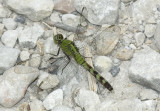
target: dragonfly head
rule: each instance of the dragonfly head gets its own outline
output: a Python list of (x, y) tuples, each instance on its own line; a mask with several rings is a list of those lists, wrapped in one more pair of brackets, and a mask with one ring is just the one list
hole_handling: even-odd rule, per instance
[(64, 39), (62, 34), (58, 34), (53, 37), (54, 41), (56, 44), (60, 44)]

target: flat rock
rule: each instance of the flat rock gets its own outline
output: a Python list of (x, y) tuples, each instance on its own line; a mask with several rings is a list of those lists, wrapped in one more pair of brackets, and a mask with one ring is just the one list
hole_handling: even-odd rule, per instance
[(148, 38), (153, 37), (154, 34), (156, 29), (156, 26), (152, 24), (148, 24), (146, 25), (145, 26), (145, 31), (144, 32), (145, 34)]
[(17, 27), (17, 23), (15, 22), (13, 18), (4, 18), (2, 22), (5, 26), (6, 29), (11, 30), (15, 29)]
[(39, 71), (37, 68), (35, 68), (23, 66), (18, 65), (18, 66), (13, 67), (4, 72), (4, 73), (0, 78), (0, 104), (3, 106), (7, 107), (11, 107), (13, 106), (23, 98), (27, 89), (27, 88), (29, 85), (31, 83), (38, 77)]
[(75, 111), (73, 109), (67, 106), (62, 105), (54, 107), (51, 111)]
[(4, 44), (4, 45), (8, 47), (12, 47), (13, 48), (17, 40), (18, 36), (18, 31), (16, 30), (8, 30), (4, 32), (1, 38), (1, 40)]
[(62, 22), (67, 25), (74, 27), (77, 27), (80, 23), (80, 17), (73, 14), (64, 14), (62, 17)]
[(140, 95), (139, 99), (144, 100), (148, 100), (157, 99), (158, 97), (158, 93), (156, 91), (149, 89), (144, 89), (140, 92), (139, 97)]
[(79, 0), (75, 0), (74, 2), (74, 6), (78, 12), (82, 14), (90, 23), (98, 25), (107, 24), (115, 24), (117, 20), (118, 16), (118, 12), (120, 5), (120, 0), (100, 0), (102, 1), (96, 0), (82, 0), (84, 1)]
[(155, 90), (160, 91), (160, 74), (159, 76), (160, 68), (160, 62), (159, 64), (160, 58), (160, 54), (157, 52), (153, 50), (147, 46), (144, 46), (144, 49), (141, 50), (136, 52), (134, 55), (132, 60), (131, 63), (129, 70), (129, 76), (131, 80), (137, 83), (147, 87), (150, 88), (154, 89)]
[(0, 49), (0, 53), (1, 51), (0, 56), (0, 62), (1, 60), (0, 65), (0, 74), (4, 72), (6, 70), (15, 65), (16, 62), (20, 52), (20, 51), (21, 50), (12, 48), (1, 46)]
[(6, 0), (4, 1), (6, 5), (16, 12), (20, 14), (26, 15), (28, 18), (34, 21), (39, 21), (49, 16), (52, 12), (54, 5), (53, 1), (51, 0), (40, 0), (42, 1), (36, 0)]
[(142, 104), (142, 111), (156, 111), (157, 101), (155, 100), (146, 100), (148, 101), (143, 101)]
[(124, 48), (120, 48), (122, 49), (119, 49), (116, 55), (117, 58), (124, 61), (127, 60), (131, 59), (133, 57), (134, 51), (135, 50)]

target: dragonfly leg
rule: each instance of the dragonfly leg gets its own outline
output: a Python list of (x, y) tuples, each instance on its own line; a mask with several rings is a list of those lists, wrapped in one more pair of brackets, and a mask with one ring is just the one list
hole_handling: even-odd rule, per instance
[(68, 60), (67, 64), (63, 67), (61, 74), (62, 76), (63, 71), (70, 62), (71, 60), (69, 56), (64, 53), (68, 59)]
[(53, 54), (51, 55), (58, 56), (60, 51), (60, 46), (57, 53), (58, 54)]

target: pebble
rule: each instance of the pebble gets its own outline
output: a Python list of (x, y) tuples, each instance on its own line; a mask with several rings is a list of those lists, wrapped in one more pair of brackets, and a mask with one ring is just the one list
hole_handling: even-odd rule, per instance
[(51, 111), (75, 111), (73, 109), (67, 106), (62, 105), (54, 107)]
[(94, 61), (94, 65), (95, 67), (100, 73), (105, 71), (109, 71), (111, 69), (112, 65), (112, 61), (109, 57), (105, 56), (97, 56)]
[(38, 54), (32, 54), (31, 59), (29, 61), (29, 66), (37, 68), (39, 68), (39, 67), (41, 63), (41, 56)]
[(13, 30), (17, 27), (17, 23), (15, 22), (13, 18), (4, 18), (2, 22), (4, 24), (5, 28), (7, 28), (9, 30)]
[(120, 71), (120, 70), (119, 66), (113, 66), (110, 71), (110, 72), (114, 78)]
[(137, 46), (141, 46), (144, 42), (145, 41), (145, 37), (144, 33), (140, 32), (138, 34), (137, 32), (134, 36), (135, 40), (136, 40), (136, 44)]
[(0, 2), (0, 18), (4, 18), (8, 16), (8, 12)]
[(87, 111), (98, 111), (96, 109), (100, 103), (99, 97), (95, 92), (88, 90), (84, 89), (80, 89), (77, 95), (74, 99), (77, 104), (83, 109), (83, 108)]
[(50, 17), (51, 22), (54, 23), (58, 22), (61, 23), (62, 22), (60, 17), (60, 13), (56, 12), (53, 12)]
[(1, 24), (0, 22), (0, 38), (3, 33), (4, 31), (4, 24)]
[(142, 111), (156, 111), (156, 109), (157, 101), (153, 100), (146, 100), (148, 101), (143, 101), (142, 104)]
[(129, 60), (133, 57), (134, 52), (135, 51), (130, 49), (124, 48), (120, 48), (122, 49), (119, 49), (116, 55), (117, 58), (124, 61)]
[(43, 102), (44, 107), (48, 110), (52, 110), (55, 106), (62, 105), (63, 99), (63, 93), (62, 89), (59, 89), (55, 90), (48, 95)]
[(140, 95), (139, 99), (143, 100), (141, 101), (148, 100), (152, 100), (158, 98), (158, 93), (156, 91), (149, 89), (144, 89), (140, 92), (139, 97)]
[(54, 33), (53, 30), (48, 30), (44, 32), (44, 36), (43, 37), (45, 40), (49, 38), (49, 37), (53, 37)]
[(40, 0), (42, 1), (36, 0), (27, 1), (25, 0), (6, 0), (4, 1), (6, 5), (16, 12), (20, 14), (25, 15), (30, 19), (34, 21), (39, 21), (49, 16), (52, 12), (54, 5), (53, 1), (51, 0)]
[(39, 78), (37, 82), (37, 86), (39, 86), (39, 88), (44, 89), (44, 90), (53, 88), (57, 86), (59, 82), (59, 80), (57, 76), (56, 75), (52, 75), (48, 73), (41, 71), (40, 74)]
[(31, 83), (37, 78), (39, 74), (39, 70), (35, 68), (23, 66), (18, 65), (18, 66), (13, 67), (4, 72), (5, 73), (1, 76), (0, 77), (0, 104), (3, 106), (7, 107), (11, 107), (13, 106), (23, 98), (26, 92), (27, 88), (29, 85)]
[(8, 30), (4, 32), (1, 38), (1, 40), (4, 44), (6, 47), (10, 47), (13, 48), (14, 47), (18, 37), (18, 31), (16, 30)]
[(0, 53), (1, 51), (0, 56), (0, 62), (1, 60), (0, 65), (0, 74), (1, 74), (6, 70), (15, 65), (16, 62), (20, 52), (20, 51), (21, 50), (12, 48), (1, 46), (0, 49)]
[(160, 91), (160, 84), (159, 86), (160, 82), (159, 83), (160, 76), (159, 78), (158, 73), (160, 70), (160, 65), (159, 60), (160, 62), (160, 57), (159, 53), (153, 50), (147, 46), (144, 46), (144, 49), (141, 50), (135, 53), (131, 62), (131, 64), (129, 70), (129, 78), (133, 81), (141, 85), (151, 88), (155, 90)]
[(36, 99), (31, 102), (30, 103), (30, 111), (45, 111), (45, 109), (43, 105), (42, 101), (41, 101), (37, 99)]
[(27, 50), (25, 51), (21, 51), (20, 56), (21, 61), (24, 61), (29, 59), (30, 55), (29, 51)]
[(160, 50), (160, 24), (157, 24), (155, 34), (154, 35), (155, 43), (158, 49)]
[(15, 21), (20, 23), (24, 24), (26, 20), (24, 16), (20, 15), (18, 15), (17, 17), (16, 15)]
[(73, 27), (77, 27), (80, 23), (80, 17), (72, 14), (64, 14), (62, 17), (62, 22), (65, 24)]
[(26, 26), (23, 30), (19, 31), (20, 35), (18, 39), (19, 40), (19, 44), (21, 48), (30, 48), (28, 49), (33, 48), (36, 46), (37, 41), (41, 36), (42, 38), (43, 32), (44, 34), (44, 30), (39, 24), (35, 24), (32, 26)]
[(152, 24), (148, 24), (146, 25), (145, 26), (145, 31), (144, 32), (145, 34), (148, 38), (153, 37), (154, 34), (156, 29), (156, 26)]

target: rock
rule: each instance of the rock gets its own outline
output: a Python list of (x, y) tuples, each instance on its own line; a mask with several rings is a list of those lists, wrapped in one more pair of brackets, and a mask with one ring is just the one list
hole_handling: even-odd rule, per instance
[(71, 12), (75, 11), (74, 4), (73, 6), (74, 0), (56, 0), (54, 1), (55, 7), (54, 5), (54, 10), (57, 10), (63, 13), (71, 13)]
[(47, 96), (48, 96), (48, 94), (47, 90), (42, 90), (44, 91), (40, 91), (38, 94), (38, 98), (42, 101), (44, 101)]
[(37, 86), (41, 87), (39, 88), (46, 90), (44, 89), (49, 89), (53, 88), (57, 86), (59, 82), (59, 80), (56, 75), (52, 75), (48, 73), (42, 71), (40, 72), (41, 76), (40, 74), (39, 78), (37, 82)]
[(16, 62), (20, 52), (20, 50), (18, 49), (11, 48), (5, 47), (1, 46), (3, 47), (0, 47), (0, 62), (1, 60), (0, 65), (0, 74), (1, 74), (6, 70), (15, 65)]
[(30, 107), (30, 106), (28, 102), (23, 102), (23, 103), (19, 105), (16, 109), (16, 110), (13, 111), (26, 111), (31, 108)]
[(137, 32), (134, 36), (135, 40), (136, 40), (136, 44), (137, 46), (141, 46), (144, 42), (145, 41), (145, 37), (144, 33), (140, 32), (138, 34)]
[(41, 56), (38, 54), (32, 54), (31, 59), (29, 61), (29, 66), (37, 68), (40, 66), (41, 62)]
[(121, 0), (121, 2), (127, 3), (132, 1), (136, 1), (134, 0)]
[(29, 59), (30, 55), (29, 51), (27, 50), (25, 51), (21, 51), (20, 56), (21, 61), (24, 61)]
[(144, 89), (140, 92), (139, 97), (140, 95), (139, 99), (143, 100), (141, 101), (147, 100), (151, 100), (159, 98), (158, 97), (158, 93), (156, 91), (149, 89)]
[(159, 73), (160, 69), (160, 65), (159, 60), (160, 62), (160, 57), (159, 53), (146, 46), (144, 46), (144, 49), (139, 51), (135, 53), (131, 62), (131, 64), (129, 70), (129, 78), (133, 81), (144, 86), (151, 88), (155, 90), (160, 91), (160, 84), (159, 80), (160, 78)]
[(21, 48), (34, 48), (36, 45), (37, 40), (41, 37), (42, 37), (43, 33), (44, 33), (44, 29), (38, 24), (34, 24), (34, 26), (29, 27), (31, 26), (26, 26), (23, 30), (19, 32), (20, 34), (19, 39), (18, 37), (19, 43)]
[(20, 23), (24, 24), (26, 19), (25, 18), (25, 17), (21, 15), (17, 15), (19, 16), (16, 16), (15, 21)]
[(18, 65), (18, 66), (13, 67), (6, 71), (4, 73), (1, 77), (0, 80), (0, 104), (3, 106), (7, 107), (11, 107), (13, 106), (23, 98), (27, 89), (27, 88), (29, 85), (31, 83), (38, 77), (39, 71), (38, 69), (30, 67), (22, 66)]
[(154, 35), (155, 43), (158, 49), (160, 50), (160, 24), (157, 24), (156, 30)]
[(83, 108), (87, 111), (98, 111), (96, 109), (97, 107), (100, 103), (99, 97), (95, 92), (88, 90), (84, 89), (80, 89), (77, 95), (74, 99), (77, 104), (83, 109)]
[(4, 24), (1, 24), (0, 22), (0, 38), (3, 33), (4, 31)]
[(39, 21), (49, 16), (52, 12), (54, 5), (52, 0), (40, 0), (42, 1), (36, 0), (27, 1), (25, 0), (6, 0), (4, 1), (6, 5), (16, 12), (20, 14), (25, 15), (30, 19), (34, 21)]
[(152, 24), (148, 24), (146, 25), (145, 26), (145, 32), (144, 30), (145, 35), (149, 38), (153, 36), (155, 32), (156, 28), (156, 26)]
[(79, 0), (75, 0), (74, 2), (74, 6), (78, 12), (82, 14), (90, 23), (98, 25), (107, 24), (115, 24), (117, 20), (118, 16), (118, 10), (120, 6), (120, 0), (100, 0), (102, 1), (96, 0), (82, 0), (84, 1)]
[(116, 55), (117, 58), (124, 61), (126, 60), (130, 60), (133, 56), (134, 50), (129, 49), (125, 48), (121, 48), (120, 51), (119, 49)]
[(8, 108), (0, 107), (0, 111), (18, 111), (16, 109), (18, 108), (12, 107), (13, 108)]
[(5, 9), (1, 3), (0, 4), (0, 18), (7, 18), (5, 17), (9, 16), (8, 10), (6, 8)]
[(157, 101), (153, 100), (146, 100), (148, 101), (143, 101), (142, 104), (142, 111), (156, 111), (156, 109)]
[(114, 78), (120, 71), (120, 70), (119, 66), (113, 66), (110, 71), (110, 72)]
[(105, 56), (98, 56), (95, 58), (94, 65), (95, 67), (100, 73), (105, 71), (109, 71), (111, 69), (112, 65), (112, 61), (109, 57)]
[(105, 30), (99, 34), (96, 38), (96, 42), (95, 40), (96, 44), (97, 52), (99, 55), (106, 55), (112, 52), (112, 51), (115, 47), (117, 44), (119, 40), (119, 31), (115, 32), (117, 31), (111, 31)]
[(51, 111), (75, 111), (73, 109), (67, 106), (61, 105), (62, 106), (57, 106), (52, 109)]
[(35, 99), (37, 100), (32, 101), (30, 104), (30, 111), (45, 111), (45, 109), (43, 105), (42, 101)]
[(72, 14), (64, 14), (62, 17), (62, 22), (65, 24), (73, 27), (77, 27), (80, 23), (80, 17)]
[(1, 38), (1, 40), (4, 44), (5, 46), (13, 48), (14, 47), (18, 37), (18, 31), (16, 30), (6, 30), (8, 31), (4, 32)]
[(49, 30), (45, 31), (43, 38), (46, 39), (50, 38), (48, 37), (53, 37), (54, 33), (53, 34), (53, 30)]
[(6, 29), (11, 30), (15, 29), (17, 27), (17, 23), (15, 22), (13, 18), (4, 18), (2, 23), (5, 25)]
[(63, 99), (63, 93), (62, 89), (58, 89), (56, 90), (55, 90), (48, 95), (43, 102), (44, 107), (48, 110), (50, 110), (54, 108), (55, 106), (62, 105)]
[(117, 100), (119, 101), (115, 100), (111, 100), (105, 101), (99, 105), (97, 111), (142, 111), (142, 104), (140, 100), (138, 99), (126, 99), (122, 100)]

